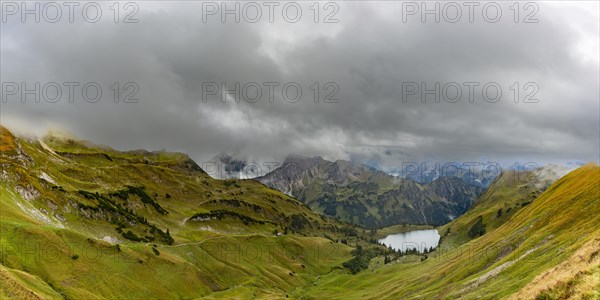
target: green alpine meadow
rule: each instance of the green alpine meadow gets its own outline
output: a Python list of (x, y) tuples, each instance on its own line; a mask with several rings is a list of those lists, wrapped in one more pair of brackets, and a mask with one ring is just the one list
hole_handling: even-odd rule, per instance
[(2, 126), (0, 144), (2, 169), (1, 256), (2, 296), (9, 298), (27, 299), (216, 298), (315, 299), (330, 298), (361, 299), (365, 298), (430, 299), (464, 298), (469, 299), (562, 299), (569, 296), (578, 299), (597, 299), (600, 282), (600, 228), (597, 223), (600, 212), (600, 167), (594, 164), (584, 165), (552, 183), (545, 182), (533, 171), (507, 171), (498, 176), (467, 212), (449, 223), (435, 228), (441, 233), (441, 243), (429, 253), (399, 253), (376, 243), (373, 237), (379, 231), (400, 232), (402, 228), (371, 230), (313, 212), (306, 204), (253, 180), (214, 180), (186, 155), (181, 153), (114, 150), (108, 147), (70, 138), (51, 136), (40, 139), (20, 138)]
[(377, 0), (264, 0), (106, 1), (0, 0), (0, 300), (190, 300), (195, 299), (410, 300), (600, 300), (600, 0), (505, 1)]

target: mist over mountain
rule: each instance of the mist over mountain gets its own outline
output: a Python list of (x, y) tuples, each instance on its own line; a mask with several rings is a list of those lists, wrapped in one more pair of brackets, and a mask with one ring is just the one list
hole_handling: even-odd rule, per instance
[[(483, 154), (493, 161), (537, 161), (540, 165), (566, 159), (598, 161), (599, 122), (598, 117), (598, 11), (595, 1), (538, 3), (537, 24), (514, 23), (512, 4), (501, 2), (502, 20), (491, 24), (481, 18), (483, 4), (476, 6), (478, 19), (471, 23), (464, 5), (460, 22), (454, 23), (421, 22), (419, 13), (408, 16), (411, 22), (403, 23), (403, 2), (342, 2), (337, 3), (336, 23), (315, 23), (309, 3), (298, 3), (304, 13), (298, 23), (288, 23), (279, 18), (270, 24), (264, 5), (261, 21), (255, 24), (220, 21), (220, 11), (202, 21), (203, 2), (162, 2), (140, 3), (135, 24), (119, 23), (118, 30), (107, 12), (95, 26), (83, 26), (66, 21), (66, 10), (57, 26), (44, 26), (32, 21), (20, 22), (20, 12), (8, 16), (2, 34), (2, 77), (7, 84), (15, 83), (19, 88), (14, 95), (7, 90), (0, 114), (3, 124), (42, 134), (49, 128), (63, 128), (79, 136), (120, 149), (161, 149), (168, 145), (173, 150), (187, 153), (197, 162), (209, 161), (217, 153), (232, 151), (254, 160), (281, 161), (289, 154), (324, 157), (332, 161), (362, 157), (378, 162), (380, 167), (394, 167), (396, 162), (447, 161), (478, 161)], [(40, 92), (46, 83), (57, 82), (63, 93), (54, 101), (24, 97), (21, 84), (31, 91), (40, 82)], [(446, 101), (440, 96), (421, 97), (423, 89), (433, 90), (438, 81), (440, 94), (446, 83), (457, 82), (463, 95), (454, 103)], [(81, 91), (87, 82), (100, 84), (103, 93), (96, 102), (90, 103), (81, 97)], [(488, 83), (499, 84), (503, 97), (497, 102), (487, 102), (481, 90)], [(286, 83), (296, 83), (302, 88), (302, 98), (293, 103), (283, 96), (282, 89)], [(254, 101), (242, 96), (244, 84), (257, 83), (263, 96)], [(133, 82), (139, 91), (133, 96), (139, 103), (122, 103), (126, 92), (122, 90), (127, 82)], [(522, 99), (533, 91), (523, 89), (530, 82), (538, 86), (537, 103), (524, 103)], [(420, 92), (403, 101), (403, 83), (417, 83)], [(80, 84), (72, 101), (64, 84), (74, 81)], [(116, 104), (112, 84), (120, 83), (121, 97)], [(208, 94), (202, 83), (217, 84), (218, 92)], [(264, 83), (278, 83), (271, 99)], [(335, 89), (337, 102), (328, 103), (322, 100)], [(478, 83), (470, 100), (467, 82)], [(319, 83), (320, 96), (315, 103), (314, 82)], [(104, 12), (112, 11), (109, 3), (98, 3)], [(520, 97), (514, 100), (515, 82), (519, 83)], [(321, 6), (320, 16), (328, 15)], [(276, 14), (281, 17), (282, 2)], [(115, 44), (120, 47), (97, 47)], [(334, 84), (325, 91), (326, 83)]]
[(245, 159), (235, 158), (225, 152), (221, 152), (221, 153), (207, 161), (202, 163), (202, 166), (211, 177), (218, 179), (245, 179), (257, 177), (263, 175), (260, 168), (248, 163)]
[(459, 163), (455, 162), (441, 163), (424, 163), (404, 163), (402, 167), (389, 169), (387, 172), (392, 175), (410, 179), (420, 183), (429, 183), (434, 181), (441, 177), (457, 177), (469, 184), (485, 188), (502, 172), (502, 167), (497, 163), (477, 163), (473, 162)]

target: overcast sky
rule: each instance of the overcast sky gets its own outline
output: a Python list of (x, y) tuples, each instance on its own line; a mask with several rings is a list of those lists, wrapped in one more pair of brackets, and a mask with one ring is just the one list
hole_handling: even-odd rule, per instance
[[(311, 2), (302, 2), (302, 16), (296, 24), (282, 17), (282, 5), (274, 7), (273, 24), (268, 19), (268, 7), (258, 1), (263, 16), (255, 24), (243, 19), (255, 17), (251, 6), (236, 24), (233, 14), (223, 23), (219, 14), (202, 16), (210, 7), (198, 2), (140, 2), (134, 17), (139, 23), (123, 23), (123, 18), (135, 8), (120, 7), (119, 23), (114, 23), (114, 10), (103, 4), (101, 20), (95, 24), (81, 19), (81, 6), (75, 7), (74, 22), (69, 23), (66, 6), (58, 23), (48, 23), (43, 17), (55, 16), (51, 7), (37, 24), (30, 15), (22, 24), (20, 15), (5, 15), (1, 25), (1, 72), (5, 102), (1, 107), (1, 122), (14, 130), (43, 134), (52, 128), (67, 131), (78, 137), (123, 150), (144, 148), (186, 152), (200, 163), (223, 151), (258, 161), (278, 161), (290, 154), (319, 155), (329, 159), (352, 159), (377, 161), (381, 166), (393, 166), (407, 160), (533, 162), (598, 161), (600, 155), (599, 94), (599, 2), (587, 1), (574, 4), (554, 2), (537, 3), (537, 8), (520, 6), (517, 24), (512, 2), (501, 5), (502, 15), (497, 23), (484, 19), (481, 6), (474, 7), (473, 23), (469, 21), (468, 8), (461, 3), (462, 15), (455, 24), (443, 19), (455, 17), (451, 6), (436, 24), (431, 14), (423, 23), (419, 14), (403, 16), (410, 7), (390, 2), (338, 2), (327, 7), (321, 2), (317, 24)], [(57, 103), (35, 102), (30, 94), (23, 104), (21, 94), (11, 95), (12, 82), (33, 88), (35, 82), (63, 84), (62, 97)], [(419, 93), (402, 98), (410, 82), (426, 85), (428, 89), (454, 82), (462, 87), (462, 97), (454, 104), (442, 99), (438, 104), (430, 94), (423, 104)], [(225, 83), (232, 91), (236, 82), (261, 84), (263, 97), (256, 103), (244, 98), (237, 104), (231, 94), (222, 103), (221, 91), (209, 90), (211, 83)], [(117, 81), (121, 87), (121, 101), (133, 88), (123, 91), (127, 82), (135, 82), (137, 103), (115, 103), (111, 85)], [(94, 81), (102, 87), (102, 97), (97, 103), (87, 103), (81, 96), (81, 86)], [(482, 87), (491, 81), (501, 88), (502, 98), (492, 104), (482, 97)], [(292, 81), (302, 88), (302, 98), (292, 103), (282, 96), (282, 86)], [(68, 101), (66, 82), (79, 82), (72, 104)], [(268, 100), (268, 82), (275, 82), (273, 102)], [(467, 82), (477, 82), (470, 102)], [(314, 101), (314, 82), (320, 87), (319, 102)], [(448, 85), (447, 93), (452, 99), (456, 92), (455, 85)], [(248, 97), (254, 98), (256, 85), (246, 88)], [(538, 103), (522, 103), (531, 92)], [(518, 104), (514, 100), (515, 81), (520, 89)], [(322, 103), (329, 93), (338, 103)], [(295, 97), (293, 86), (287, 90), (289, 98)], [(338, 23), (322, 23), (327, 16)], [(527, 16), (538, 23), (522, 23)], [(293, 9), (288, 9), (288, 19), (294, 19)], [(48, 97), (52, 98), (55, 89), (48, 87)], [(486, 18), (495, 17), (490, 8)], [(494, 98), (494, 88), (487, 91)]]

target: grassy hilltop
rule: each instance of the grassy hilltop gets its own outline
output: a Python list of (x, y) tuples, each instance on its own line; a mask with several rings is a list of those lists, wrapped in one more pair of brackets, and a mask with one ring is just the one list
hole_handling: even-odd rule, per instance
[[(334, 294), (345, 299), (464, 299), (600, 299), (600, 167), (589, 164), (570, 173), (553, 184), (539, 195), (528, 187), (526, 181), (514, 180), (515, 173), (505, 174), (493, 184), (473, 210), (440, 229), (442, 233), (449, 228), (450, 234), (434, 252), (430, 253), (427, 260), (419, 262), (398, 262), (353, 276), (335, 272), (324, 277), (316, 286), (310, 287), (296, 294), (304, 298), (319, 299)], [(468, 238), (468, 231), (481, 215), (486, 231), (481, 235)], [(499, 208), (513, 207), (514, 212), (498, 214)], [(451, 233), (460, 231), (456, 236)]]
[(363, 233), (354, 227), (317, 215), (300, 202), (284, 194), (251, 180), (214, 180), (203, 171), (186, 155), (177, 153), (138, 151), (120, 152), (110, 148), (68, 138), (48, 137), (42, 140), (19, 138), (1, 127), (0, 154), (0, 199), (1, 261), (2, 293), (6, 296), (21, 298), (193, 298), (202, 296), (251, 298), (257, 296), (282, 299), (297, 287), (312, 283), (318, 276), (340, 267), (343, 262), (351, 258), (351, 247), (333, 241), (344, 238), (360, 245)]
[(0, 297), (20, 299), (174, 299), (178, 298), (271, 299), (297, 298), (310, 299), (600, 299), (600, 167), (590, 164), (575, 170), (549, 186), (541, 185), (534, 172), (506, 171), (483, 193), (465, 214), (437, 229), (443, 237), (440, 246), (429, 254), (400, 256), (368, 242), (383, 235), (424, 226), (398, 226), (377, 231), (363, 229), (314, 213), (306, 204), (253, 180), (214, 180), (185, 154), (139, 150), (125, 152), (75, 139), (52, 136), (40, 140), (18, 137), (0, 126)]

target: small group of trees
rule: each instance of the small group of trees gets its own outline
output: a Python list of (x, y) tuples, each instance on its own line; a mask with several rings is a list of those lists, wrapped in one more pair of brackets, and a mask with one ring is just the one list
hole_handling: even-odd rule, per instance
[(402, 249), (397, 250), (390, 247), (389, 246), (384, 257), (384, 264), (388, 264), (392, 262), (392, 261), (404, 256), (411, 255), (420, 255), (421, 257), (421, 261), (427, 260), (428, 256), (427, 254), (432, 252), (436, 249), (434, 247), (424, 248), (422, 252), (421, 252), (416, 248), (407, 248), (406, 250), (402, 251)]
[(122, 232), (122, 236), (127, 239), (130, 240), (138, 242), (143, 241), (144, 241), (144, 239), (139, 237), (133, 232), (130, 230), (129, 230), (125, 232)]
[(345, 262), (344, 262), (343, 266), (349, 269), (352, 274), (356, 274), (362, 270), (368, 268), (370, 260), (376, 256), (382, 254), (383, 250), (379, 248), (371, 248), (363, 250), (362, 246), (358, 245), (352, 252), (353, 258)]
[(161, 241), (166, 244), (171, 245), (174, 243), (174, 240), (170, 234), (170, 232), (168, 228), (167, 228), (166, 232), (164, 232), (156, 227), (153, 226), (150, 231), (151, 231), (152, 234), (156, 234), (160, 236), (160, 241)]
[(343, 265), (350, 270), (352, 274), (356, 274), (360, 271), (369, 267), (369, 262), (374, 258), (378, 256), (385, 255), (387, 258), (388, 249), (383, 249), (379, 247), (370, 247), (366, 249), (359, 245), (352, 251), (354, 257), (350, 260), (344, 263)]
[(154, 234), (160, 236), (159, 241), (160, 241), (171, 246), (174, 242), (174, 240), (170, 234), (169, 229), (164, 232), (152, 225), (150, 229), (151, 236), (140, 237), (131, 230), (125, 231), (121, 229), (121, 233), (123, 237), (129, 240), (137, 242), (146, 242), (153, 241), (155, 238)]
[(482, 216), (479, 216), (475, 224), (470, 228), (469, 233), (468, 233), (471, 238), (475, 238), (481, 236), (486, 233), (486, 228), (484, 222), (483, 224), (483, 220)]

